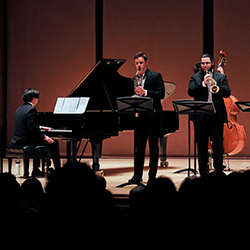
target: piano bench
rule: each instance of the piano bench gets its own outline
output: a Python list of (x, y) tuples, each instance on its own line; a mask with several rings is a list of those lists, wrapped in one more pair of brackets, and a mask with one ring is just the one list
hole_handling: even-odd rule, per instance
[(43, 174), (45, 171), (45, 161), (50, 158), (50, 149), (43, 145), (32, 147), (34, 146), (23, 146), (25, 147), (19, 146), (7, 146), (5, 150), (5, 156), (8, 160), (8, 172), (11, 173), (12, 167), (12, 159), (23, 159), (24, 165), (24, 173), (28, 172), (29, 168), (29, 159), (42, 159), (42, 168)]

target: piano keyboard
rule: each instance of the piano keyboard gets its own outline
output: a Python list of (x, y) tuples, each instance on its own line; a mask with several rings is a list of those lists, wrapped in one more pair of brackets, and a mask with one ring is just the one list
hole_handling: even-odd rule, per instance
[(44, 131), (46, 130), (41, 130), (42, 132), (46, 132), (51, 133), (49, 132), (60, 133), (72, 133), (72, 130), (64, 129), (51, 129), (53, 130), (48, 130)]

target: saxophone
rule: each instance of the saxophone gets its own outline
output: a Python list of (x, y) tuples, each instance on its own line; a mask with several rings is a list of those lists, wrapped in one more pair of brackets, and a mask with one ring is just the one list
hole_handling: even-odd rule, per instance
[[(139, 82), (139, 78), (138, 74), (141, 69), (139, 66), (138, 69), (135, 75), (134, 84), (134, 90), (139, 86), (140, 86)], [(137, 95), (136, 93), (131, 97), (138, 97), (141, 95)]]

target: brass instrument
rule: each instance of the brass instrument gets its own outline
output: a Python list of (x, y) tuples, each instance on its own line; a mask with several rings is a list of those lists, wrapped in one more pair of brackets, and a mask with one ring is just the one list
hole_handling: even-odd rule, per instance
[[(211, 84), (210, 82), (211, 87), (210, 85), (210, 89), (211, 93), (215, 94), (219, 92), (220, 89), (218, 85), (211, 85)], [(207, 71), (206, 73), (212, 75), (210, 74), (212, 73)]]
[(210, 89), (211, 93), (215, 94), (219, 92), (219, 88), (220, 89), (218, 85), (214, 85), (210, 87)]

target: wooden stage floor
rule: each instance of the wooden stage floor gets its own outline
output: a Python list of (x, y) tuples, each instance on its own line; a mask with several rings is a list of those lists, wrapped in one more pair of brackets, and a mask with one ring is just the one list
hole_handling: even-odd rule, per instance
[[(133, 173), (133, 158), (116, 158), (104, 157), (100, 160), (101, 168), (104, 172), (104, 176), (107, 182), (107, 189), (111, 191), (114, 194), (128, 194), (130, 190), (134, 185), (127, 186), (122, 188), (116, 188), (116, 186), (120, 184), (125, 182), (132, 177)], [(176, 174), (173, 173), (178, 170), (188, 168), (188, 158), (168, 158), (169, 167), (165, 168), (158, 167), (157, 176), (164, 175), (170, 177), (178, 189), (182, 182), (187, 176), (187, 172)], [(250, 169), (250, 158), (234, 158), (229, 160), (230, 171), (228, 171), (226, 167), (225, 173), (227, 174), (233, 171), (242, 171)], [(148, 165), (149, 159), (146, 159), (145, 164), (143, 175), (143, 180), (145, 185), (148, 179)], [(47, 182), (47, 178), (38, 178), (41, 182), (44, 187)], [(8, 168), (6, 158), (4, 161), (3, 172), (6, 172)], [(16, 176), (19, 183), (21, 184), (25, 179)], [(15, 161), (13, 161), (12, 169), (12, 173), (15, 174)], [(84, 161), (91, 165), (91, 159), (85, 159)], [(21, 174), (23, 174), (23, 166), (21, 161)], [(30, 164), (30, 173), (32, 170), (32, 161)], [(224, 165), (228, 166), (228, 162), (225, 160)], [(193, 159), (191, 162), (191, 166), (193, 169)]]

